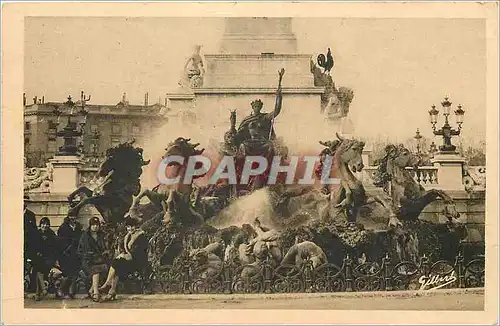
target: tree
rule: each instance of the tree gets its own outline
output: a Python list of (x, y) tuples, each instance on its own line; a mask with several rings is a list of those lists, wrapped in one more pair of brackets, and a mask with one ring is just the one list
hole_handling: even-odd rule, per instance
[(481, 141), (477, 144), (470, 144), (467, 146), (461, 146), (460, 150), (460, 154), (465, 158), (466, 162), (469, 166), (486, 166), (486, 145), (484, 141)]

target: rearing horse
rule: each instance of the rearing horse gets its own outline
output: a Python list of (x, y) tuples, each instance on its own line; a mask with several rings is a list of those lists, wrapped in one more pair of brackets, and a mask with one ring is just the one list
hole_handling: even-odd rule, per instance
[(146, 197), (158, 208), (162, 209), (164, 213), (164, 221), (171, 221), (178, 222), (184, 225), (200, 225), (204, 219), (191, 205), (191, 197), (193, 186), (191, 183), (186, 184), (182, 182), (185, 174), (189, 157), (200, 155), (204, 152), (204, 149), (199, 150), (195, 148), (200, 145), (190, 143), (190, 139), (179, 137), (167, 145), (163, 158), (170, 156), (180, 156), (185, 159), (182, 164), (175, 162), (171, 162), (166, 166), (170, 173), (180, 177), (180, 182), (172, 185), (165, 185), (161, 184), (157, 186), (152, 190), (146, 188), (136, 197), (130, 213), (134, 213), (138, 208), (141, 198)]
[(416, 182), (411, 174), (405, 167), (412, 167), (416, 168), (420, 162), (420, 158), (414, 155), (406, 148), (402, 145), (388, 145), (385, 149), (385, 155), (379, 161), (378, 167), (374, 177), (374, 185), (383, 188), (386, 193), (391, 197), (393, 209), (400, 220), (417, 220), (419, 216), (425, 207), (439, 198), (443, 200), (445, 205), (443, 212), (450, 222), (459, 223), (455, 220), (461, 215), (456, 211), (454, 202), (452, 198), (442, 190), (435, 189), (425, 190), (421, 185)]
[(322, 158), (320, 165), (317, 170), (317, 175), (321, 172), (324, 162), (324, 158), (330, 156), (332, 161), (331, 173), (337, 178), (341, 180), (340, 186), (336, 185), (326, 185), (326, 192), (329, 193), (329, 202), (321, 209), (320, 216), (322, 220), (333, 218), (343, 213), (349, 222), (369, 223), (366, 220), (367, 214), (362, 212), (368, 210), (372, 218), (379, 223), (383, 220), (388, 220), (388, 225), (395, 228), (399, 223), (387, 200), (377, 195), (367, 193), (361, 181), (356, 178), (353, 172), (361, 172), (364, 167), (362, 157), (362, 153), (365, 143), (354, 139), (346, 139), (337, 134), (338, 140), (330, 142), (319, 142), (323, 145), (327, 147), (321, 154)]
[[(67, 214), (77, 216), (80, 210), (86, 205), (94, 205), (106, 222), (113, 224), (121, 221), (133, 202), (133, 196), (136, 196), (140, 190), (140, 177), (142, 174), (142, 167), (149, 164), (149, 161), (144, 161), (142, 156), (143, 152), (142, 148), (133, 147), (134, 140), (130, 142), (122, 143), (115, 147), (108, 149), (106, 153), (106, 159), (100, 166), (97, 176), (105, 179), (99, 187), (100, 191), (96, 189), (92, 190), (86, 187), (80, 187), (67, 197), (71, 207)], [(73, 201), (76, 195), (83, 197), (83, 199), (75, 205)]]
[[(324, 221), (337, 218), (346, 218), (351, 222), (360, 222), (375, 229), (380, 228), (383, 223), (385, 228), (398, 225), (398, 221), (387, 200), (376, 195), (367, 194), (362, 183), (354, 176), (353, 172), (360, 172), (364, 167), (362, 156), (364, 142), (353, 139), (346, 139), (337, 134), (337, 140), (319, 143), (326, 147), (320, 154), (320, 163), (315, 172), (316, 178), (322, 178), (323, 169), (327, 156), (331, 159), (330, 176), (341, 180), (340, 184), (334, 184), (324, 185), (321, 191), (313, 186), (271, 187), (278, 197), (274, 209), (286, 219), (285, 223), (290, 224), (305, 211), (310, 211), (314, 216), (314, 211), (319, 212), (319, 218)], [(305, 203), (298, 212), (289, 212), (289, 199), (300, 196)]]

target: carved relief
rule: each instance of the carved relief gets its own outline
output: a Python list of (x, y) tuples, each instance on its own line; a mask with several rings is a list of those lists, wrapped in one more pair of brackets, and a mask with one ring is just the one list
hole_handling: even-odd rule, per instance
[(464, 166), (464, 172), (463, 183), (466, 191), (468, 192), (486, 190), (486, 166)]
[(24, 189), (25, 191), (29, 190), (31, 192), (49, 192), (52, 184), (53, 176), (53, 167), (51, 163), (46, 163), (46, 168), (37, 168), (39, 167), (28, 168), (26, 165), (26, 158), (24, 158), (24, 179), (23, 177)]
[(321, 97), (321, 112), (327, 115), (329, 119), (335, 120), (348, 116), (349, 108), (354, 96), (353, 90), (347, 87), (341, 87), (337, 88), (330, 74), (330, 70), (333, 66), (333, 57), (330, 62), (324, 59), (324, 55), (319, 55), (316, 63), (312, 58), (310, 61), (310, 70), (314, 78), (314, 86), (319, 87), (325, 87), (325, 91)]

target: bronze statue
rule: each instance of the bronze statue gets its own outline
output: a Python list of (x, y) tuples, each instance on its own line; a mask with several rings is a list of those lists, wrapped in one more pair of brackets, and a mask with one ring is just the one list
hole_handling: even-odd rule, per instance
[(259, 99), (252, 101), (251, 105), (253, 110), (252, 114), (243, 119), (237, 131), (236, 144), (238, 145), (250, 138), (249, 127), (250, 123), (258, 123), (258, 132), (261, 137), (271, 140), (274, 140), (276, 136), (273, 127), (274, 119), (280, 114), (282, 105), (282, 94), (281, 83), (285, 70), (281, 69), (279, 72), (279, 78), (278, 87), (276, 93), (276, 101), (274, 111), (269, 113), (265, 113), (261, 112), (264, 103)]

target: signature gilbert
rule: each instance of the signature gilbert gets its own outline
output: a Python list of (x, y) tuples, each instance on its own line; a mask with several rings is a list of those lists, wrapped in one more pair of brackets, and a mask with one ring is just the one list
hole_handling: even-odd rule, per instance
[(420, 288), (420, 290), (432, 290), (441, 288), (446, 286), (457, 281), (457, 277), (455, 275), (455, 271), (452, 271), (450, 274), (441, 276), (441, 275), (434, 274), (424, 275), (419, 278)]

